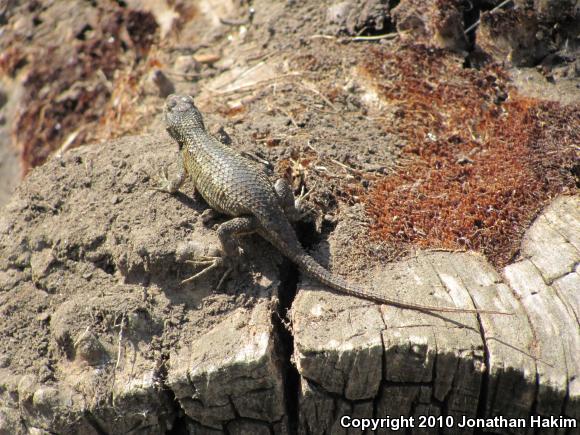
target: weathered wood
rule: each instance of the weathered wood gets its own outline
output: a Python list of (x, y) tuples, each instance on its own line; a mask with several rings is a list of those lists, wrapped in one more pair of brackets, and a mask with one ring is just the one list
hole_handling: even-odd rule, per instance
[[(580, 259), (580, 252), (577, 248), (580, 225), (580, 200), (576, 197), (563, 197), (555, 201), (536, 221), (527, 233), (522, 246), (522, 255), (525, 259), (506, 267), (504, 272), (506, 280), (519, 298), (527, 313), (535, 336), (538, 361), (539, 392), (537, 406), (538, 413), (546, 415), (558, 415), (563, 409), (566, 414), (577, 418), (580, 411), (580, 335), (578, 311), (578, 300), (580, 289), (577, 270)], [(568, 389), (568, 394), (561, 395)]]
[[(278, 303), (270, 298), (282, 290), (278, 256), (257, 256), (242, 281), (233, 280), (226, 291), (212, 296), (210, 280), (185, 289), (178, 282), (193, 271), (182, 263), (196, 252), (209, 253), (216, 242), (214, 230), (203, 227), (191, 205), (144, 195), (136, 174), (143, 173), (141, 154), (157, 160), (166, 147), (156, 138), (141, 138), (111, 142), (114, 156), (131, 147), (121, 171), (91, 148), (75, 151), (61, 163), (55, 161), (30, 177), (26, 189), (9, 206), (0, 220), (3, 248), (2, 315), (15, 320), (5, 324), (5, 334), (13, 334), (11, 350), (0, 358), (0, 430), (25, 434), (30, 428), (61, 433), (140, 430), (155, 433), (170, 427), (179, 409), (185, 413), (184, 426), (194, 433), (251, 433), (270, 432), (350, 433), (341, 426), (341, 417), (436, 417), (495, 417), (526, 418), (530, 415), (580, 417), (579, 249), (580, 197), (560, 197), (541, 214), (525, 236), (520, 259), (499, 273), (475, 253), (424, 252), (412, 258), (372, 269), (362, 281), (393, 297), (422, 304), (513, 311), (513, 316), (434, 313), (428, 314), (394, 308), (332, 293), (316, 282), (301, 282), (290, 313), (298, 387), (285, 378), (292, 364), (277, 322)], [(31, 207), (49, 183), (47, 177), (64, 178), (67, 186), (77, 186), (58, 215)], [(29, 346), (48, 347), (53, 361), (30, 361), (24, 369), (13, 362), (30, 353), (18, 345), (18, 336)], [(113, 219), (107, 207), (95, 208), (96, 202), (114, 204), (116, 194), (109, 184), (116, 178), (135, 193), (131, 201), (116, 205)], [(67, 167), (81, 161), (90, 161), (97, 185), (85, 185), (83, 171), (71, 172)], [(271, 249), (264, 241), (248, 239), (249, 252)], [(133, 209), (151, 210), (156, 219), (145, 219)], [(298, 422), (288, 412), (296, 401)], [(461, 432), (457, 427), (444, 429), (446, 433)], [(429, 428), (414, 428), (417, 433), (429, 433)], [(528, 433), (526, 427), (511, 432)], [(34, 218), (35, 226), (23, 225)]]
[[(580, 277), (578, 273), (580, 221), (580, 197), (563, 197), (556, 200), (534, 223), (527, 233), (522, 248), (522, 259), (504, 269), (502, 278), (481, 256), (471, 253), (423, 252), (415, 258), (389, 265), (371, 275), (367, 281), (390, 296), (406, 301), (426, 304), (512, 311), (514, 316), (454, 314), (431, 315), (388, 307), (365, 306), (361, 302), (326, 293), (320, 286), (303, 284), (293, 306), (293, 313), (296, 365), (302, 379), (300, 410), (310, 430), (334, 427), (344, 414), (352, 415), (352, 411), (337, 401), (337, 395), (348, 401), (345, 387), (350, 381), (365, 384), (359, 372), (374, 373), (373, 361), (382, 367), (382, 378), (377, 381), (373, 375), (373, 388), (368, 388), (364, 397), (377, 402), (367, 417), (438, 415), (453, 416), (456, 422), (463, 417), (486, 417), (527, 418), (531, 415), (577, 417), (580, 410), (579, 373), (580, 357), (580, 327), (579, 323)], [(382, 352), (376, 340), (376, 333), (381, 333), (383, 358), (363, 359), (365, 343), (373, 354)], [(343, 362), (354, 360), (364, 369), (354, 370)], [(532, 429), (528, 427), (509, 429), (515, 433), (527, 433)], [(381, 385), (377, 395), (369, 396), (378, 381)], [(445, 429), (445, 433), (462, 432), (458, 427)], [(323, 403), (326, 412), (319, 412)], [(330, 381), (341, 379), (336, 385)]]
[[(240, 308), (203, 335), (191, 341), (180, 343), (177, 350), (171, 353), (167, 385), (175, 394), (176, 398), (187, 415), (207, 427), (220, 429), (231, 421), (244, 418), (272, 423), (282, 421), (285, 413), (283, 391), (282, 367), (278, 359), (278, 351), (271, 321), (271, 312), (269, 302), (265, 301), (248, 310)], [(259, 427), (269, 428), (265, 425)]]
[[(256, 259), (255, 270), (243, 270), (244, 279), (230, 280), (223, 291), (211, 294), (220, 277), (216, 274), (185, 286), (180, 281), (196, 271), (184, 262), (198, 254), (210, 254), (217, 241), (214, 231), (202, 225), (197, 204), (149, 192), (148, 162), (171, 157), (171, 144), (154, 137), (138, 137), (111, 142), (102, 149), (87, 147), (50, 162), (30, 176), (21, 191), (0, 217), (0, 269), (6, 272), (0, 284), (0, 314), (4, 338), (0, 361), (0, 434), (49, 433), (163, 433), (171, 428), (178, 412), (185, 412), (181, 425), (197, 433), (223, 432), (227, 427), (238, 433), (288, 433), (283, 372), (287, 366), (273, 319), (278, 305), (273, 297), (280, 289), (279, 257), (275, 254)], [(37, 201), (60, 201), (63, 209), (56, 213), (49, 206), (38, 211)], [(263, 250), (267, 243), (248, 240), (250, 252)]]

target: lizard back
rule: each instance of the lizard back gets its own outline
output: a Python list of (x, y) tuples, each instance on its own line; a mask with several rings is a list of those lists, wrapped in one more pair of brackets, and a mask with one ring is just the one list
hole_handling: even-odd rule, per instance
[(230, 148), (208, 134), (199, 134), (181, 150), (185, 168), (192, 179), (196, 188), (209, 205), (214, 209), (229, 216), (239, 216), (251, 214), (253, 210), (263, 207), (272, 208), (278, 206), (275, 194), (270, 182), (264, 173), (251, 162)]

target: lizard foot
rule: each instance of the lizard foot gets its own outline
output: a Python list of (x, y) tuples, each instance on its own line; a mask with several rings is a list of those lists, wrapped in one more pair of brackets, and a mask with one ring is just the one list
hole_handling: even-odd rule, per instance
[(172, 193), (171, 188), (171, 182), (169, 179), (167, 166), (162, 166), (159, 171), (157, 178), (157, 186), (152, 189), (163, 192)]
[(279, 203), (290, 222), (297, 222), (303, 220), (304, 218), (313, 214), (314, 209), (309, 203), (306, 207), (306, 201), (311, 194), (314, 188), (306, 192), (303, 185), (300, 194), (296, 197), (290, 184), (283, 178), (279, 178), (274, 185), (274, 189), (278, 197)]
[(202, 212), (201, 217), (200, 215), (203, 225), (207, 227), (210, 226), (211, 221), (212, 221), (219, 217), (220, 215), (221, 214), (213, 209), (209, 208)]
[(168, 169), (166, 165), (161, 167), (157, 176), (157, 186), (152, 188), (153, 190), (173, 194), (178, 190), (184, 179), (183, 173), (180, 173), (177, 178), (171, 179), (168, 174)]
[(225, 267), (226, 269), (221, 278), (218, 284), (217, 289), (219, 290), (225, 280), (233, 270), (233, 267), (228, 260), (227, 262), (223, 257), (215, 256), (202, 256), (197, 258), (194, 260), (187, 260), (186, 263), (192, 264), (196, 266), (200, 265), (205, 266), (201, 271), (190, 277), (180, 282), (183, 284), (194, 281), (200, 278), (215, 269)]
[(295, 198), (294, 205), (295, 209), (297, 213), (297, 220), (302, 220), (307, 217), (313, 215), (315, 210), (314, 206), (307, 202), (306, 201), (310, 196), (314, 190), (316, 186), (306, 192), (304, 186), (302, 186), (301, 191), (299, 196)]

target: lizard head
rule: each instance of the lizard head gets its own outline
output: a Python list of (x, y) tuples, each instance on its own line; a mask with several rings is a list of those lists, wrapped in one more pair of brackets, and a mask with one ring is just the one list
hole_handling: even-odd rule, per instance
[(205, 131), (203, 119), (201, 114), (195, 105), (192, 97), (185, 95), (172, 94), (167, 97), (164, 110), (166, 128), (169, 133), (178, 143), (182, 144), (188, 132), (193, 134), (197, 131)]

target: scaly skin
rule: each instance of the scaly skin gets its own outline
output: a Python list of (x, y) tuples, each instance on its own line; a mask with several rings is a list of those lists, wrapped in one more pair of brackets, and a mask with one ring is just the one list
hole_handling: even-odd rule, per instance
[(298, 216), (287, 187), (283, 182), (272, 184), (260, 167), (210, 135), (206, 130), (200, 113), (189, 96), (171, 95), (166, 99), (165, 118), (167, 131), (179, 144), (181, 158), (179, 175), (173, 180), (163, 179), (162, 190), (172, 193), (179, 188), (187, 176), (191, 177), (195, 187), (212, 209), (234, 218), (218, 227), (218, 234), (226, 257), (237, 255), (237, 248), (234, 243), (235, 236), (257, 232), (297, 265), (303, 272), (338, 292), (392, 306), (426, 312), (445, 312), (509, 314), (493, 311), (427, 306), (401, 302), (350, 283), (326, 270), (307, 254), (299, 242), (288, 218)]

